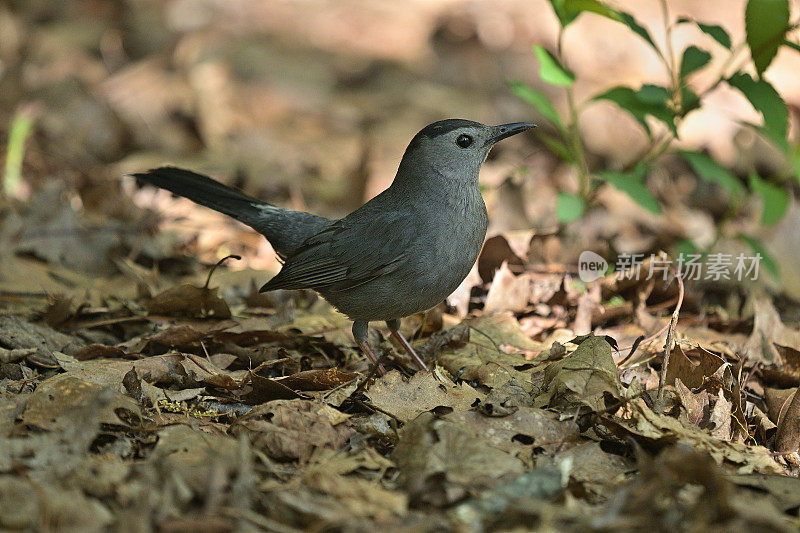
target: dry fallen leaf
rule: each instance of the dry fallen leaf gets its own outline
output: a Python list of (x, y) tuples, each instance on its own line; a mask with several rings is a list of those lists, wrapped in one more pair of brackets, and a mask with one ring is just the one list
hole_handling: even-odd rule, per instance
[(523, 462), (507, 452), (495, 446), (485, 437), (463, 422), (440, 420), (430, 413), (424, 413), (402, 428), (399, 441), (392, 454), (392, 459), (398, 465), (401, 483), (409, 493), (412, 501), (423, 502), (427, 505), (438, 506), (450, 504), (466, 495), (468, 487), (481, 488), (489, 487), (501, 477), (511, 474), (521, 474), (524, 470)]
[(233, 428), (235, 434), (245, 431), (250, 437), (254, 447), (262, 450), (272, 458), (283, 461), (292, 460), (307, 461), (316, 447), (326, 447), (336, 450), (341, 449), (354, 432), (350, 424), (343, 420), (331, 418), (329, 408), (325, 404), (303, 399), (292, 400), (277, 400), (257, 406), (237, 421)]
[(611, 353), (611, 346), (604, 338), (591, 335), (587, 339), (580, 343), (575, 351), (565, 358), (550, 364), (545, 368), (543, 390), (535, 399), (534, 406), (543, 406), (556, 407), (567, 412), (575, 412), (580, 406), (584, 406), (595, 412), (602, 412), (607, 406), (607, 398), (618, 399), (623, 396), (623, 389)]
[(484, 306), (484, 313), (489, 314), (502, 311), (523, 312), (528, 306), (528, 300), (531, 284), (531, 280), (527, 273), (516, 275), (511, 272), (506, 261), (504, 261), (493, 277)]
[(166, 290), (154, 296), (147, 304), (148, 312), (152, 315), (159, 315), (177, 317), (210, 318), (224, 319), (232, 317), (228, 304), (217, 295), (218, 288), (199, 287), (188, 284), (183, 284)]
[(478, 401), (485, 396), (466, 383), (455, 384), (443, 382), (436, 379), (433, 373), (425, 372), (418, 372), (409, 380), (404, 379), (398, 371), (391, 371), (371, 385), (365, 394), (377, 407), (404, 422), (415, 419), (421, 413), (433, 410), (438, 407), (446, 407), (459, 411), (468, 410)]
[(781, 452), (796, 450), (800, 444), (800, 394), (796, 394), (798, 389), (795, 389), (793, 396), (779, 422), (775, 438), (775, 447), (776, 451)]

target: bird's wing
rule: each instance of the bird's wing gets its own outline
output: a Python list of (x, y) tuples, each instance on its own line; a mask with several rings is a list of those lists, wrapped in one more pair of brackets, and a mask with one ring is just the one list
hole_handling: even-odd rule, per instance
[(329, 287), (334, 290), (342, 290), (362, 284), (394, 270), (407, 259), (407, 250), (414, 237), (415, 225), (406, 212), (371, 210), (370, 216), (349, 216), (338, 221), (305, 241), (295, 254), (287, 258), (281, 271), (261, 288), (262, 292), (277, 289), (292, 289)]

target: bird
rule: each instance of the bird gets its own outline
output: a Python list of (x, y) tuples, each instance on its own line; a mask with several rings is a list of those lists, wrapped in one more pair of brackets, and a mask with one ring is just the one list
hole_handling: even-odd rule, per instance
[(491, 149), (497, 142), (535, 127), (531, 122), (519, 122), (490, 126), (464, 119), (445, 119), (427, 125), (412, 138), (403, 155), (392, 184), (359, 208), (342, 218), (333, 220), (309, 213), (282, 208), (257, 199), (204, 175), (172, 166), (164, 166), (131, 175), (137, 180), (171, 192), (229, 216), (251, 227), (269, 241), (283, 264), (280, 272), (262, 286), (260, 292), (282, 289), (312, 289), (353, 321), (352, 331), (356, 343), (382, 375), (385, 371), (368, 340), (369, 322), (384, 321), (392, 335), (423, 371), (428, 367), (399, 331), (402, 318), (425, 311), (439, 304), (457, 288), (470, 272), (482, 248), (488, 225), (488, 214), (479, 186), (479, 172)]

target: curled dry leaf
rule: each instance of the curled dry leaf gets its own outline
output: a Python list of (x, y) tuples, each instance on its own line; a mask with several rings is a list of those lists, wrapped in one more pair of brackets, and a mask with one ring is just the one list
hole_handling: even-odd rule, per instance
[(655, 413), (641, 402), (632, 401), (629, 405), (633, 408), (629, 416), (625, 418), (607, 416), (602, 418), (602, 424), (620, 438), (633, 437), (644, 446), (650, 446), (654, 443), (671, 444), (679, 441), (696, 449), (706, 451), (718, 465), (725, 461), (738, 465), (740, 473), (760, 472), (765, 473), (782, 473), (783, 469), (767, 449), (761, 446), (750, 446), (737, 442), (725, 442), (714, 437), (707, 431), (691, 426), (667, 415)]
[(796, 450), (800, 444), (800, 395), (795, 388), (794, 393), (778, 425), (775, 440), (775, 447), (776, 451), (781, 452)]
[(515, 275), (508, 267), (507, 261), (503, 261), (493, 278), (487, 295), (483, 311), (488, 314), (503, 311), (522, 312), (528, 307), (531, 282), (530, 276), (526, 273)]
[(675, 387), (682, 404), (686, 410), (688, 421), (692, 424), (699, 426), (709, 405), (708, 391), (702, 391), (698, 393), (694, 393), (684, 384), (680, 378), (675, 378)]
[(123, 350), (115, 346), (110, 346), (99, 344), (90, 344), (72, 353), (74, 358), (80, 361), (85, 360), (104, 358), (120, 358), (126, 356)]
[(731, 437), (732, 403), (726, 399), (722, 389), (719, 389), (714, 406), (711, 411), (710, 416), (709, 425), (711, 429), (711, 435), (723, 441), (730, 441)]
[(776, 364), (781, 360), (775, 345), (794, 347), (800, 346), (800, 331), (785, 326), (781, 320), (780, 316), (768, 298), (757, 298), (754, 304), (754, 320), (753, 331), (743, 348), (745, 354), (748, 359), (768, 365)]
[(330, 390), (343, 385), (355, 379), (360, 374), (353, 372), (344, 372), (334, 368), (327, 369), (318, 369), (299, 372), (276, 380), (281, 384), (295, 391), (323, 391)]
[[(742, 406), (740, 389), (738, 381), (734, 379), (731, 365), (717, 355), (700, 348), (693, 348), (686, 352), (677, 344), (672, 351), (670, 357), (666, 383), (670, 384), (679, 378), (689, 389), (705, 389), (713, 396), (724, 395), (724, 400), (719, 407), (712, 408), (712, 413), (716, 413), (717, 418), (711, 428), (731, 427), (722, 420), (725, 412), (736, 420), (732, 426), (734, 438), (741, 439), (747, 438), (747, 423)], [(724, 433), (725, 429), (716, 429)], [(689, 355), (696, 361), (690, 360)]]
[(496, 272), (504, 262), (508, 265), (524, 265), (524, 260), (516, 254), (510, 245), (508, 239), (501, 235), (497, 235), (488, 238), (485, 242), (477, 262), (479, 275), (485, 283), (491, 282)]
[(608, 398), (619, 399), (623, 397), (624, 393), (611, 353), (611, 345), (602, 337), (591, 335), (581, 342), (573, 353), (563, 359), (549, 364), (545, 370), (542, 392), (536, 397), (534, 405), (540, 407), (558, 407), (567, 412), (574, 412), (582, 406), (597, 412), (603, 411), (608, 406), (606, 402)]
[(764, 392), (764, 397), (770, 419), (776, 424), (780, 424), (784, 417), (788, 408), (797, 392), (798, 388), (788, 389), (780, 389), (766, 388)]
[(163, 291), (152, 298), (147, 304), (148, 314), (178, 317), (207, 318), (225, 319), (232, 317), (228, 304), (217, 295), (218, 288), (199, 287), (189, 284), (183, 284)]
[(64, 379), (75, 378), (105, 387), (120, 387), (126, 374), (134, 367), (141, 380), (143, 393), (154, 403), (159, 399), (165, 398), (164, 391), (154, 386), (153, 383), (168, 387), (181, 388), (185, 373), (180, 366), (183, 356), (176, 354), (155, 356), (133, 361), (100, 359), (96, 360), (80, 361), (72, 357), (57, 353), (59, 366), (67, 372), (50, 377), (45, 383), (55, 384)]

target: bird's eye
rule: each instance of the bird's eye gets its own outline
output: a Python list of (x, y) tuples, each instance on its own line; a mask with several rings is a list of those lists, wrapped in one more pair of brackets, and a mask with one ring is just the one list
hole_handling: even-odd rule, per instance
[(473, 142), (473, 138), (471, 136), (464, 134), (462, 134), (458, 136), (456, 140), (456, 144), (462, 148), (466, 148), (470, 146)]

